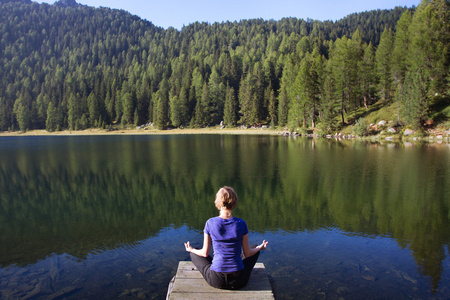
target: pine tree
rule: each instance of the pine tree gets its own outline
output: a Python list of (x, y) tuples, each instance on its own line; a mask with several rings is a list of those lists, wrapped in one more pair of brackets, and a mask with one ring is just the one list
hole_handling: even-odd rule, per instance
[(68, 121), (69, 129), (72, 130), (79, 130), (79, 122), (82, 116), (82, 111), (81, 100), (76, 96), (72, 93), (69, 97), (68, 106), (69, 110), (68, 111)]
[(421, 68), (425, 71), (425, 75), (429, 80), (431, 94), (438, 93), (444, 93), (447, 88), (447, 80), (450, 64), (449, 46), (450, 42), (450, 31), (449, 26), (450, 4), (447, 2), (422, 0), (413, 17), (409, 29), (409, 34), (411, 38), (411, 46), (408, 50), (408, 60), (409, 70)]
[(280, 88), (280, 92), (278, 98), (278, 116), (279, 126), (284, 126), (287, 124), (290, 105), (292, 100), (295, 96), (292, 89), (295, 80), (298, 72), (291, 59), (287, 57), (287, 62), (283, 70), (281, 79)]
[(302, 61), (300, 65), (299, 72), (296, 77), (293, 88), (294, 96), (292, 99), (289, 111), (288, 122), (291, 128), (298, 127), (298, 126), (307, 128), (307, 121), (311, 119), (313, 128), (315, 127), (316, 109), (320, 90), (318, 76), (315, 65), (315, 60), (313, 56), (307, 53)]
[(397, 22), (394, 42), (394, 46), (392, 54), (392, 72), (395, 83), (398, 89), (402, 89), (408, 67), (407, 60), (407, 56), (408, 50), (410, 46), (409, 27), (411, 23), (412, 18), (410, 10), (406, 10), (402, 15), (398, 22)]
[(50, 132), (51, 132), (55, 131), (58, 124), (57, 119), (57, 110), (54, 105), (53, 102), (50, 102), (48, 106), (47, 113), (46, 126), (46, 130)]
[(95, 93), (91, 92), (87, 100), (88, 101), (89, 115), (89, 120), (90, 126), (93, 126), (96, 121), (98, 120), (99, 116), (99, 105), (97, 95), (96, 97)]
[(30, 110), (27, 105), (23, 104), (24, 100), (20, 97), (15, 101), (14, 106), (14, 114), (20, 129), (22, 132), (26, 132), (29, 128), (30, 124)]
[(359, 30), (357, 29), (353, 34), (351, 39), (347, 41), (348, 54), (348, 58), (346, 59), (346, 63), (349, 75), (348, 80), (349, 78), (348, 87), (348, 96), (349, 100), (348, 103), (353, 109), (357, 108), (361, 106), (363, 97), (362, 98), (361, 83), (361, 77), (359, 73), (359, 68), (363, 59), (364, 51), (364, 46), (362, 42), (362, 38)]
[(349, 93), (350, 77), (351, 76), (350, 71), (347, 65), (348, 51), (348, 40), (345, 35), (342, 39), (336, 40), (335, 46), (332, 52), (331, 61), (333, 80), (335, 87), (336, 99), (339, 99), (340, 103), (340, 112), (341, 116), (342, 124), (345, 124), (345, 115), (350, 95)]
[(287, 124), (289, 107), (290, 103), (288, 95), (286, 88), (282, 87), (279, 95), (278, 102), (279, 102), (278, 109), (278, 125), (280, 126), (284, 126)]
[(237, 105), (235, 97), (235, 93), (234, 88), (233, 88), (228, 85), (226, 89), (226, 95), (224, 111), (224, 124), (227, 126), (235, 126), (237, 122), (236, 112), (237, 108)]
[(393, 47), (393, 38), (392, 31), (386, 28), (382, 33), (380, 43), (376, 51), (376, 57), (377, 73), (379, 81), (379, 94), (381, 99), (387, 102), (391, 101), (392, 76), (392, 72), (391, 68), (392, 60), (391, 56)]
[(154, 99), (154, 123), (158, 129), (164, 129), (168, 127), (170, 122), (169, 118), (169, 114), (168, 83), (165, 78), (161, 83), (161, 87), (152, 98)]
[(178, 96), (175, 95), (174, 96), (172, 92), (169, 97), (170, 105), (169, 103), (170, 109), (170, 117), (172, 126), (176, 127), (180, 127), (182, 123), (182, 112), (181, 103)]
[(253, 98), (253, 95), (251, 87), (251, 73), (247, 73), (247, 75), (242, 78), (239, 90), (239, 97), (240, 115), (239, 124), (250, 125), (253, 119), (252, 116), (252, 110), (251, 102)]
[(404, 85), (400, 93), (401, 109), (401, 116), (410, 126), (416, 129), (419, 129), (425, 120), (428, 112), (428, 108), (427, 93), (428, 89), (426, 79), (425, 70), (418, 68), (411, 71), (407, 72)]
[(266, 90), (266, 95), (265, 97), (270, 100), (269, 101), (268, 109), (270, 125), (274, 127), (279, 124), (278, 123), (277, 106), (277, 99), (276, 99), (274, 90), (273, 90), (271, 85), (269, 85)]
[(360, 62), (358, 67), (360, 79), (360, 89), (362, 93), (363, 99), (363, 105), (365, 106), (366, 110), (370, 104), (370, 100), (374, 97), (374, 90), (376, 85), (375, 62), (375, 58), (373, 48), (370, 42), (368, 46), (367, 44), (364, 49), (364, 53), (363, 58)]
[(226, 89), (215, 67), (210, 76), (208, 84), (209, 96), (210, 96), (209, 105), (209, 116), (211, 124), (219, 124), (223, 118)]
[(333, 76), (330, 74), (326, 76), (324, 81), (323, 92), (323, 97), (321, 103), (320, 109), (321, 113), (321, 118), (320, 129), (326, 133), (330, 133), (336, 126), (335, 121), (334, 123), (335, 118), (339, 113), (340, 106), (340, 102), (336, 98), (335, 86), (333, 80)]

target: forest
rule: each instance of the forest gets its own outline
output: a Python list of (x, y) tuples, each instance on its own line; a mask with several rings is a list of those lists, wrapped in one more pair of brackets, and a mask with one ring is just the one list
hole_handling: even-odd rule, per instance
[(285, 18), (277, 21), (258, 19), (208, 24), (197, 22), (178, 30), (173, 28), (164, 29), (122, 10), (88, 7), (71, 0), (61, 0), (52, 5), (35, 3), (29, 0), (0, 0), (0, 131), (43, 129), (50, 131), (139, 126), (148, 123), (159, 129), (186, 127), (197, 128), (219, 125), (222, 121), (225, 126), (269, 126), (281, 128), (313, 128), (325, 134), (349, 123), (347, 116), (353, 111), (375, 105), (388, 106), (397, 103), (400, 107), (398, 120), (402, 125), (417, 129), (427, 120), (431, 101), (437, 98), (446, 105), (450, 103), (449, 47), (450, 43), (449, 0), (424, 0), (416, 7), (354, 13), (336, 22)]

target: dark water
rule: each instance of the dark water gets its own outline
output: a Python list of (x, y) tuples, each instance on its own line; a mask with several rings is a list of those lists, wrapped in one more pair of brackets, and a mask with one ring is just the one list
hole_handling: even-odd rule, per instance
[(182, 243), (188, 240), (201, 247), (204, 221), (217, 213), (213, 204), (215, 192), (223, 185), (233, 186), (241, 199), (234, 215), (246, 219), (250, 232), (250, 243), (258, 243), (265, 239), (269, 240), (269, 249), (259, 257), (277, 283), (277, 294), (280, 299), (397, 299), (401, 298), (450, 299), (450, 144), (377, 144), (288, 138), (276, 136), (197, 136), (2, 137), (0, 144), (0, 299), (99, 299), (113, 298), (126, 299), (165, 298), (168, 282), (175, 273), (178, 261), (189, 259)]

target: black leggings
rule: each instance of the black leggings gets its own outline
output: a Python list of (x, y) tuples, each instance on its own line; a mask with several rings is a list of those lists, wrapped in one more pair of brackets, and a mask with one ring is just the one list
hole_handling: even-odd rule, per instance
[(213, 287), (221, 289), (229, 289), (233, 290), (243, 288), (248, 282), (253, 268), (256, 263), (259, 256), (260, 252), (257, 252), (256, 254), (243, 260), (244, 269), (239, 271), (233, 272), (216, 272), (210, 269), (212, 262), (212, 256), (202, 257), (192, 253), (190, 253), (191, 260), (203, 276), (207, 283)]

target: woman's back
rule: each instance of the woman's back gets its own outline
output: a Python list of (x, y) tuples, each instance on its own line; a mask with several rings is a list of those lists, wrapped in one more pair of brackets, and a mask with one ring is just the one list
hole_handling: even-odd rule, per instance
[(226, 219), (219, 217), (215, 217), (209, 219), (206, 223), (204, 232), (211, 236), (213, 248), (214, 248), (214, 258), (212, 263), (211, 270), (218, 272), (235, 272), (243, 269), (244, 267), (241, 257), (242, 241), (243, 236), (249, 232), (245, 221), (239, 218), (233, 217)]

